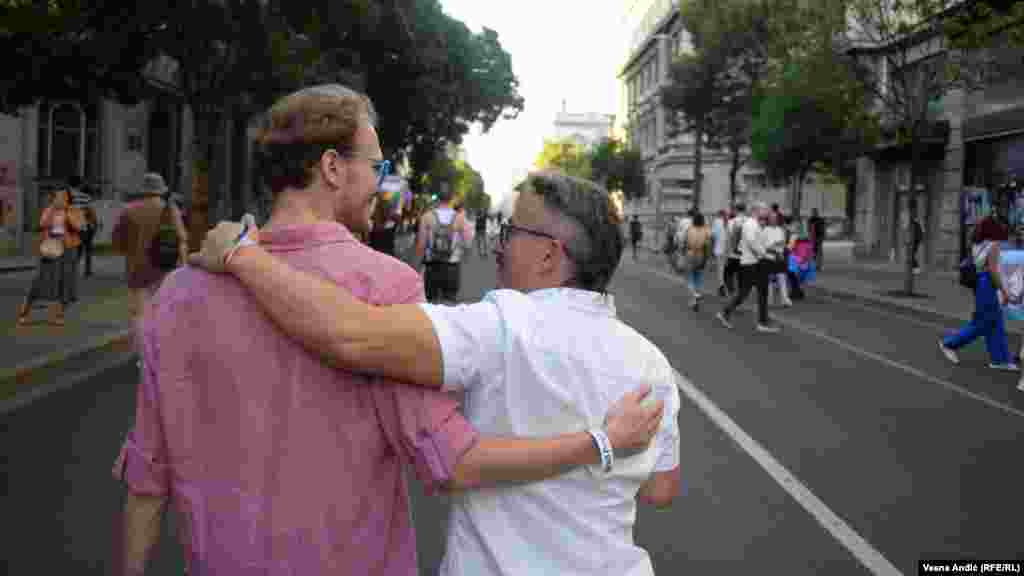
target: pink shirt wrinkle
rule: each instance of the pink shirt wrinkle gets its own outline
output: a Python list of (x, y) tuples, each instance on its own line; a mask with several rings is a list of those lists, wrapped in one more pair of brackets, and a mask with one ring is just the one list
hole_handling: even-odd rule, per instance
[[(332, 369), (277, 330), (236, 280), (183, 267), (166, 278), (142, 326), (143, 376), (137, 394), (136, 420), (112, 471), (135, 493), (169, 497), (182, 520), (181, 536), (191, 573), (237, 573), (241, 566), (261, 567), (260, 574), (417, 574), (416, 548), (402, 463), (410, 464), (430, 492), (451, 478), (456, 462), (476, 440), (478, 434), (457, 411), (457, 403), (445, 393), (392, 382), (372, 382), (365, 376)], [(416, 272), (399, 261), (362, 246), (341, 224), (325, 223), (260, 233), (267, 249), (297, 268), (320, 274), (376, 305), (423, 302), (423, 287)]]

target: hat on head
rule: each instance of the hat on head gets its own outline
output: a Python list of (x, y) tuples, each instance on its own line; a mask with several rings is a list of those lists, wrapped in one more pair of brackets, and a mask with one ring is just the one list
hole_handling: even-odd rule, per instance
[(143, 175), (142, 182), (140, 190), (143, 195), (160, 195), (164, 194), (168, 191), (168, 187), (160, 173), (150, 172)]

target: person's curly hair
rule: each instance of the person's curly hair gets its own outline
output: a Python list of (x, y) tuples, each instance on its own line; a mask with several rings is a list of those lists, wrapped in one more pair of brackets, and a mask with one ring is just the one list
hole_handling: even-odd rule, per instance
[(325, 151), (332, 148), (342, 155), (352, 152), (355, 135), (362, 122), (376, 123), (375, 111), (368, 97), (354, 90), (338, 84), (309, 87), (284, 97), (276, 102), (265, 115), (264, 122), (255, 139), (261, 178), (275, 195), (286, 188), (301, 189), (308, 187), (313, 181), (315, 167)]

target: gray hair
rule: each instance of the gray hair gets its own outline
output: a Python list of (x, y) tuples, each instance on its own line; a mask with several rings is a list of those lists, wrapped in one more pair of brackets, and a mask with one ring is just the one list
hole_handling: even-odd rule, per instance
[(554, 233), (564, 244), (565, 252), (574, 265), (574, 273), (569, 284), (582, 289), (604, 293), (619, 263), (625, 244), (621, 228), (622, 217), (605, 189), (590, 181), (570, 176), (559, 171), (542, 171), (529, 174), (526, 189), (539, 196), (548, 210), (559, 218)]

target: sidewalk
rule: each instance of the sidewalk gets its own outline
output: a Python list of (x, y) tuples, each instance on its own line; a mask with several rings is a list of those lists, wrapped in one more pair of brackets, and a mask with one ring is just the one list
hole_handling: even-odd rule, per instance
[[(893, 310), (931, 317), (941, 317), (965, 322), (970, 320), (973, 313), (973, 296), (969, 290), (960, 286), (956, 272), (950, 271), (925, 271), (915, 278), (915, 292), (925, 296), (918, 298), (909, 298), (891, 295), (895, 291), (903, 291), (904, 271), (901, 263), (873, 260), (830, 264), (826, 259), (825, 270), (818, 272), (815, 282), (804, 289), (811, 294), (839, 299), (857, 301)], [(670, 271), (664, 254), (641, 250), (639, 256), (639, 262), (666, 271)], [(1008, 332), (1024, 336), (1024, 323), (1010, 322), (1007, 326)], [(623, 256), (623, 263), (632, 262), (632, 252), (628, 247)]]
[(40, 302), (35, 306), (27, 326), (16, 325), (17, 309), (27, 291), (34, 276), (35, 262), (26, 261), (32, 268), (13, 271), (10, 259), (0, 269), (0, 374), (0, 400), (24, 392), (30, 381), (37, 382), (59, 366), (66, 371), (77, 366), (87, 370), (103, 354), (113, 351), (125, 351), (131, 348), (132, 325), (129, 310), (130, 294), (123, 280), (123, 259), (115, 256), (94, 257), (94, 276), (79, 279), (79, 302), (68, 307), (65, 316), (66, 326), (56, 328), (46, 323), (47, 311)]

